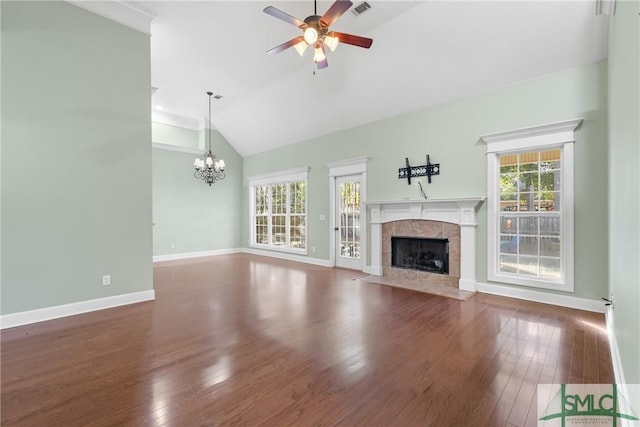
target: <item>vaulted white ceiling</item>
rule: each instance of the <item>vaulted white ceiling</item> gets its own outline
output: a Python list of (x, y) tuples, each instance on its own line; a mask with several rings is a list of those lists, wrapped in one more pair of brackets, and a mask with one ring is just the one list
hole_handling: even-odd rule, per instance
[[(141, 1), (133, 4), (156, 15), (151, 24), (152, 85), (157, 88), (152, 100), (153, 109), (161, 106), (166, 113), (203, 123), (208, 108), (206, 90), (224, 96), (213, 104), (213, 126), (244, 156), (249, 155), (414, 110), (447, 102), (602, 59), (607, 56), (607, 16), (595, 16), (596, 1), (393, 1), (367, 0), (372, 8), (358, 17), (349, 10), (330, 28), (334, 30), (374, 38), (371, 50), (342, 45), (328, 54), (329, 68), (315, 71), (310, 48), (302, 58), (292, 48), (270, 57), (263, 52), (300, 34), (301, 30), (262, 12), (269, 4), (301, 19), (313, 14), (313, 0), (303, 1)], [(333, 2), (320, 0), (317, 13), (321, 16)]]

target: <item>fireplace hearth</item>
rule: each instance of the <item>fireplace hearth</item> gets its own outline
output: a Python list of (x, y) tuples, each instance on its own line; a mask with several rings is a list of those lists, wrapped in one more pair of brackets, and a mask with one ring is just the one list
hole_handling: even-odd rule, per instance
[(449, 239), (409, 237), (401, 237), (391, 236), (391, 267), (409, 269), (449, 275)]

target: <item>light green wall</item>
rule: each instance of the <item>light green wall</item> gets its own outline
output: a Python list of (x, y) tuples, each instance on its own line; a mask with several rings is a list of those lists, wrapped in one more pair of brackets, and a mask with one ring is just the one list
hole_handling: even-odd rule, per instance
[[(422, 179), (428, 198), (486, 196), (486, 172), (485, 145), (478, 140), (480, 135), (583, 117), (584, 123), (576, 132), (575, 156), (576, 248), (576, 277), (575, 296), (598, 299), (606, 293), (607, 273), (607, 176), (603, 167), (607, 159), (606, 136), (606, 62), (603, 61), (518, 84), (448, 104), (422, 110), (325, 136), (245, 158), (244, 169), (245, 178), (257, 174), (304, 166), (310, 166), (308, 215), (309, 227), (309, 247), (316, 246), (316, 252), (308, 252), (311, 258), (329, 259), (329, 221), (319, 221), (320, 214), (329, 215), (328, 171), (323, 164), (327, 162), (364, 156), (369, 157), (367, 191), (369, 200), (420, 198), (419, 189), (397, 178), (397, 169), (404, 166), (404, 158), (408, 157), (413, 164), (423, 164), (426, 154), (430, 154), (432, 162), (441, 163), (441, 172), (429, 185)], [(486, 282), (486, 208), (483, 204), (478, 213), (477, 266), (479, 281)], [(246, 214), (243, 230), (243, 244), (247, 245), (249, 237), (249, 220)], [(248, 212), (248, 187), (245, 179), (244, 210)]]
[(618, 1), (615, 15), (610, 19), (609, 52), (609, 184), (610, 191), (609, 207), (612, 220), (609, 225), (610, 237), (610, 260), (609, 285), (614, 297), (615, 308), (612, 312), (615, 326), (615, 333), (625, 377), (626, 383), (640, 383), (640, 195), (640, 83), (640, 26), (639, 21), (640, 5), (639, 1)]
[(194, 178), (193, 161), (200, 154), (190, 154), (153, 148), (153, 246), (154, 256), (237, 248), (241, 247), (242, 207), (242, 158), (217, 131), (212, 133), (212, 151), (226, 162), (226, 176), (224, 180), (215, 183), (210, 187), (202, 181)]
[(189, 148), (197, 149), (200, 147), (199, 142), (199, 132), (195, 130), (153, 122), (152, 125), (152, 142), (157, 143), (179, 146)]
[[(1, 170), (2, 228), (2, 314), (6, 314), (152, 289), (151, 173), (150, 76), (150, 37), (67, 3), (58, 1), (30, 2), (2, 2), (1, 80), (2, 162)], [(102, 286), (102, 277), (111, 274), (112, 286)]]

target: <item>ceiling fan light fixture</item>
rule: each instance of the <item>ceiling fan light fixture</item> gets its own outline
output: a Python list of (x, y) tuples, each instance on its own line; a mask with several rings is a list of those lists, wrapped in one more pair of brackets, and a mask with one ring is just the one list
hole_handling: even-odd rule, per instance
[(335, 51), (338, 45), (339, 41), (338, 37), (328, 35), (324, 37), (324, 43), (328, 46), (331, 51)]
[[(325, 46), (333, 52), (339, 44), (346, 44), (368, 49), (372, 44), (372, 39), (351, 34), (330, 31), (331, 25), (353, 6), (352, 0), (334, 0), (332, 5), (321, 16), (317, 14), (317, 0), (314, 0), (314, 14), (307, 17), (303, 21), (275, 7), (271, 6), (264, 8), (263, 12), (294, 26), (301, 30), (303, 34), (264, 52), (269, 55), (277, 53), (294, 46), (301, 57), (308, 46), (312, 45), (314, 49), (314, 61), (319, 69), (327, 68), (328, 64)], [(365, 1), (360, 7), (366, 9), (371, 6)]]
[(309, 27), (304, 30), (304, 38), (307, 44), (314, 44), (318, 39), (318, 33), (316, 29), (312, 27)]
[(314, 62), (317, 63), (322, 61), (326, 59), (326, 56), (322, 48), (322, 46), (320, 43), (319, 45), (315, 47), (314, 58)]
[(300, 56), (304, 56), (303, 55), (305, 51), (308, 46), (308, 43), (307, 43), (303, 40), (298, 43), (294, 45), (294, 47)]

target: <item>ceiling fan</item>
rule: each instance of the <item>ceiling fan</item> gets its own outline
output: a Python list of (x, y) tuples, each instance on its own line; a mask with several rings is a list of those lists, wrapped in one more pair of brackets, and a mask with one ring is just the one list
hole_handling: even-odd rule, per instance
[(266, 54), (275, 54), (293, 46), (301, 56), (309, 45), (314, 45), (314, 61), (319, 69), (327, 68), (328, 64), (324, 46), (328, 46), (331, 51), (335, 50), (339, 42), (369, 49), (373, 41), (369, 38), (333, 31), (329, 31), (329, 27), (345, 12), (354, 4), (349, 0), (336, 0), (322, 16), (317, 15), (317, 0), (314, 0), (314, 15), (309, 16), (303, 21), (288, 14), (279, 9), (272, 6), (266, 7), (263, 11), (268, 14), (296, 26), (302, 30), (303, 34), (267, 51)]

